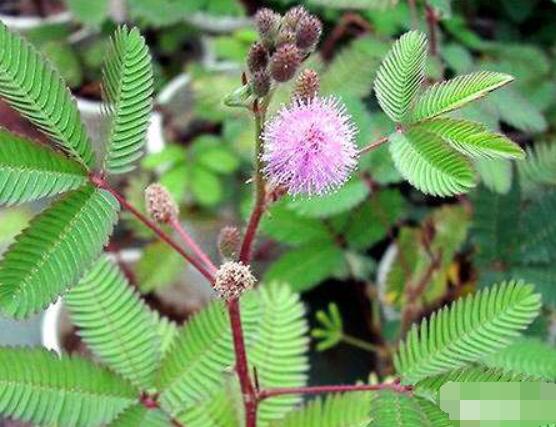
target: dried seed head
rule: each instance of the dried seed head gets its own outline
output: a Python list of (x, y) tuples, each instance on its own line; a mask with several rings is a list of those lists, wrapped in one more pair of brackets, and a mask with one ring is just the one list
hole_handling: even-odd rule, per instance
[(219, 234), (218, 239), (217, 245), (222, 258), (232, 260), (236, 259), (239, 253), (241, 239), (241, 235), (239, 231), (236, 227), (228, 226), (222, 228)]
[(239, 297), (246, 291), (252, 288), (256, 284), (256, 279), (251, 272), (250, 267), (240, 262), (230, 261), (221, 265), (216, 273), (214, 288), (219, 297), (225, 300), (231, 300)]
[(280, 15), (270, 9), (266, 8), (263, 8), (258, 10), (254, 17), (254, 22), (257, 30), (260, 36), (262, 43), (268, 48), (272, 48), (274, 45), (275, 39), (279, 29), (281, 19)]
[(297, 79), (296, 86), (294, 93), (294, 97), (295, 97), (302, 101), (307, 102), (314, 98), (318, 95), (320, 87), (320, 80), (319, 76), (317, 72), (311, 69), (306, 69), (300, 73)]
[(274, 79), (279, 82), (285, 82), (293, 78), (302, 58), (299, 50), (294, 44), (286, 44), (279, 47), (273, 55), (271, 59), (270, 68), (271, 74)]
[(305, 17), (310, 16), (306, 9), (302, 6), (297, 6), (290, 9), (284, 16), (282, 20), (283, 26), (295, 31), (300, 20)]
[(269, 74), (266, 70), (262, 70), (253, 74), (251, 82), (252, 84), (253, 93), (258, 97), (262, 97), (266, 96), (269, 92), (271, 87), (271, 78)]
[(313, 16), (306, 16), (301, 19), (298, 24), (296, 32), (296, 43), (299, 48), (306, 50), (310, 50), (314, 48), (317, 44), (320, 38), (322, 31), (322, 23), (317, 17)]
[(268, 64), (268, 52), (264, 45), (259, 42), (255, 42), (251, 47), (248, 54), (247, 64), (250, 72), (253, 73), (257, 71), (262, 70), (266, 68)]
[(148, 214), (156, 221), (160, 223), (167, 223), (170, 219), (178, 216), (179, 211), (177, 205), (168, 191), (162, 184), (155, 183), (148, 186), (145, 191), (145, 201)]

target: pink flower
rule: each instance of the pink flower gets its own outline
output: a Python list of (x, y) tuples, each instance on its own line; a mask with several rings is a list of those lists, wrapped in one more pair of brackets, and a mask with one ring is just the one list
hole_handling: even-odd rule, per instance
[(357, 164), (358, 151), (354, 143), (356, 129), (343, 104), (333, 97), (324, 98), (316, 97), (307, 101), (296, 100), (290, 105), (281, 109), (275, 117), (267, 123), (263, 136), (264, 144), (264, 152), (262, 159), (265, 164), (264, 171), (270, 184), (286, 186), (290, 195), (321, 195), (336, 190), (347, 180)]

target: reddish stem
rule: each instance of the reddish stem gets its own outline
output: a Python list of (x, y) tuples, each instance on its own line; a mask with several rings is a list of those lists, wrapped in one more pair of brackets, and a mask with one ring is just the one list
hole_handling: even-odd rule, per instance
[(259, 400), (263, 400), (272, 397), (291, 394), (312, 394), (335, 393), (348, 392), (367, 391), (390, 390), (401, 393), (408, 393), (412, 391), (413, 387), (409, 385), (401, 385), (398, 380), (394, 382), (375, 385), (330, 385), (309, 387), (289, 388), (274, 388), (260, 391), (258, 395)]
[(236, 371), (238, 375), (246, 412), (246, 427), (256, 427), (257, 402), (257, 396), (249, 372), (248, 363), (241, 320), (239, 299), (231, 299), (227, 304), (230, 318), (236, 361)]
[(214, 277), (197, 259), (192, 257), (157, 225), (152, 221), (140, 212), (126, 200), (124, 196), (111, 187), (107, 181), (101, 176), (99, 176), (94, 174), (89, 177), (92, 184), (109, 192), (117, 199), (121, 206), (132, 214), (147, 227), (151, 230), (163, 241), (174, 249), (179, 254), (195, 267), (211, 284), (214, 284)]
[(263, 214), (265, 210), (264, 195), (263, 193), (263, 201), (257, 201), (255, 206), (251, 214), (248, 224), (241, 247), (239, 259), (242, 263), (247, 264), (251, 261), (252, 249), (256, 236), (258, 227)]
[(214, 275), (216, 273), (217, 269), (213, 262), (203, 250), (199, 247), (195, 241), (189, 234), (182, 225), (177, 217), (171, 217), (168, 223), (192, 251), (196, 255), (198, 259), (204, 263), (206, 268)]
[(359, 155), (362, 155), (374, 150), (381, 146), (389, 141), (389, 137), (388, 136), (384, 136), (364, 147), (359, 150)]

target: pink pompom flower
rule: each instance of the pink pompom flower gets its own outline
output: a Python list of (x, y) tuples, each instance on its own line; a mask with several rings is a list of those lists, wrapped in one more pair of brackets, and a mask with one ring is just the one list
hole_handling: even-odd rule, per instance
[(349, 177), (356, 166), (358, 152), (355, 142), (356, 129), (343, 104), (334, 97), (323, 98), (318, 96), (308, 100), (294, 100), (292, 104), (281, 109), (274, 118), (267, 123), (263, 135), (264, 149), (262, 157), (265, 175), (271, 185), (286, 186), (290, 195), (322, 195), (338, 189)]

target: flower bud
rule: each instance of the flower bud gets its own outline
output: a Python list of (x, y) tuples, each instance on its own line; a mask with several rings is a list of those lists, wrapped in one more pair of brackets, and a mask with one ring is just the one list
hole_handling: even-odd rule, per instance
[(310, 16), (306, 9), (302, 6), (297, 6), (290, 9), (284, 16), (282, 20), (283, 26), (288, 28), (291, 30), (295, 31), (300, 20), (305, 17)]
[(155, 183), (148, 186), (145, 191), (145, 201), (148, 214), (157, 222), (162, 223), (167, 223), (170, 219), (178, 216), (179, 211), (177, 205), (168, 191), (162, 184)]
[(271, 86), (271, 78), (269, 74), (266, 70), (262, 70), (253, 74), (251, 82), (252, 86), (253, 92), (256, 96), (261, 98), (265, 96), (269, 93)]
[(240, 262), (230, 261), (221, 265), (215, 275), (215, 283), (214, 288), (219, 297), (225, 300), (230, 300), (238, 298), (246, 291), (254, 287), (256, 279), (253, 275), (249, 266)]
[(319, 92), (320, 86), (320, 80), (319, 76), (317, 72), (311, 69), (305, 69), (298, 77), (296, 83), (296, 87), (294, 92), (294, 96), (300, 100), (305, 102), (309, 101), (317, 96)]
[(239, 231), (236, 227), (228, 226), (222, 228), (219, 234), (217, 243), (220, 254), (224, 259), (229, 259), (233, 260), (237, 258), (239, 253), (241, 240), (241, 235)]
[(262, 8), (255, 14), (254, 18), (254, 22), (257, 30), (260, 36), (262, 43), (268, 48), (272, 48), (274, 45), (276, 36), (280, 26), (280, 15), (276, 13), (270, 9), (266, 8)]
[(255, 73), (257, 71), (265, 69), (268, 64), (268, 52), (264, 45), (256, 41), (251, 47), (249, 51), (248, 56), (247, 62), (248, 68), (251, 73)]
[(279, 47), (273, 55), (271, 59), (270, 68), (271, 74), (274, 79), (279, 82), (285, 82), (291, 79), (295, 74), (296, 70), (300, 64), (302, 58), (299, 50), (294, 44), (286, 44)]
[(276, 41), (276, 45), (277, 47), (281, 46), (285, 44), (295, 44), (296, 42), (296, 33), (292, 30), (286, 28), (282, 28), (278, 34)]
[(313, 16), (307, 16), (300, 19), (298, 24), (296, 32), (296, 44), (300, 49), (309, 50), (313, 49), (317, 44), (320, 38), (322, 31), (322, 23), (317, 17)]

